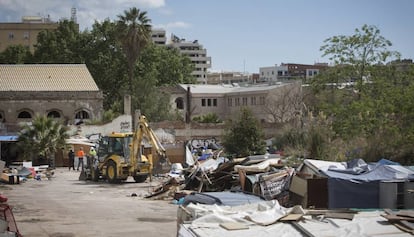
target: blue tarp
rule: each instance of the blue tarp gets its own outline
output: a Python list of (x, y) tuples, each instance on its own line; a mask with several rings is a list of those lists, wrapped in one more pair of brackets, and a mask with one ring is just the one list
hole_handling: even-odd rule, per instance
[(334, 178), (348, 180), (356, 183), (376, 181), (404, 180), (414, 180), (414, 171), (411, 170), (400, 165), (389, 165), (384, 162), (380, 162), (368, 164), (359, 159), (359, 162), (350, 164), (349, 162), (346, 169), (342, 169), (330, 168), (324, 171), (323, 170), (320, 172), (330, 178)]
[(361, 158), (347, 162), (344, 166), (331, 166), (327, 169), (318, 169), (320, 173), (328, 177), (328, 208), (379, 208), (380, 183), (384, 181), (410, 181), (414, 180), (414, 171), (398, 164), (394, 162), (383, 159), (380, 162), (367, 164)]

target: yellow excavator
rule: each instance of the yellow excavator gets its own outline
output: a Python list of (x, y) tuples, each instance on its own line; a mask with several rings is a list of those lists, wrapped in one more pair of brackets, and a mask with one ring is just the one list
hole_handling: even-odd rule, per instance
[(102, 179), (106, 180), (110, 183), (119, 183), (128, 179), (131, 175), (136, 182), (144, 182), (148, 177), (152, 177), (155, 163), (156, 166), (161, 166), (165, 167), (170, 165), (165, 149), (149, 125), (145, 116), (141, 115), (135, 130), (135, 132), (125, 133), (112, 133), (100, 139), (97, 151), (97, 157), (93, 160), (91, 165), (87, 171), (86, 178), (95, 181)]

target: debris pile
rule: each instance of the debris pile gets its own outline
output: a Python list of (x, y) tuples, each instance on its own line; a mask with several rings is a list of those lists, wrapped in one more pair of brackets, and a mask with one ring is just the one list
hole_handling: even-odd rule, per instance
[(36, 166), (26, 165), (22, 165), (5, 167), (4, 161), (0, 161), (0, 174), (1, 174), (0, 178), (1, 182), (8, 184), (20, 184), (20, 182), (24, 182), (28, 179), (32, 179), (40, 181), (43, 180), (51, 180), (54, 175), (54, 170), (47, 165)]
[(294, 174), (294, 169), (289, 167), (285, 167), (283, 163), (281, 155), (272, 154), (249, 156), (244, 158), (230, 159), (220, 156), (222, 150), (217, 148), (216, 150), (210, 149), (196, 149), (192, 151), (187, 150), (187, 167), (183, 168), (181, 164), (173, 164), (171, 171), (168, 175), (169, 179), (164, 182), (154, 189), (152, 193), (146, 196), (146, 198), (160, 199), (173, 198), (176, 203), (180, 203), (180, 199), (193, 192), (220, 192), (229, 190), (249, 193), (260, 196), (267, 200), (271, 200), (275, 199), (284, 205), (288, 205), (289, 199), (289, 187), (291, 178)]

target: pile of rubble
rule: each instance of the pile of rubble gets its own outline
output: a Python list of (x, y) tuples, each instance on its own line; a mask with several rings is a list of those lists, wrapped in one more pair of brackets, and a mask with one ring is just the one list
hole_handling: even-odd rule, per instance
[(49, 180), (53, 177), (54, 173), (54, 169), (51, 169), (48, 165), (34, 166), (31, 165), (31, 162), (28, 162), (29, 165), (25, 164), (21, 165), (12, 165), (8, 167), (5, 167), (5, 162), (0, 160), (0, 181), (7, 184), (20, 184), (20, 182), (24, 182), (28, 179), (32, 179), (40, 181), (43, 180)]
[(230, 159), (220, 156), (221, 150), (204, 149), (202, 153), (195, 151), (187, 154), (187, 162), (188, 166), (183, 168), (181, 164), (173, 164), (167, 180), (155, 189), (147, 198), (161, 199), (170, 198), (174, 198), (178, 203), (184, 197), (190, 193), (197, 192), (199, 193), (206, 192), (239, 191), (254, 194), (262, 197), (267, 200), (271, 200), (275, 199), (284, 205), (288, 205), (289, 198), (288, 197), (290, 180), (294, 173), (294, 169), (283, 164), (283, 158), (279, 155), (271, 154), (251, 156), (243, 158)]

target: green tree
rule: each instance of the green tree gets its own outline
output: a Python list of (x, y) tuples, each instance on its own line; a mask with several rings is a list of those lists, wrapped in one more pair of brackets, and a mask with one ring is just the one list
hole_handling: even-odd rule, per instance
[(337, 65), (350, 65), (351, 67), (349, 71), (349, 77), (356, 79), (357, 85), (357, 89), (361, 91), (364, 79), (369, 79), (371, 65), (384, 64), (391, 57), (395, 57), (399, 58), (400, 54), (397, 52), (388, 50), (388, 47), (392, 46), (392, 43), (380, 34), (380, 30), (375, 26), (368, 25), (364, 24), (360, 29), (355, 29), (355, 33), (351, 36), (341, 35), (328, 38), (324, 41), (325, 45), (321, 46), (320, 51), (324, 51), (322, 57), (326, 56)]
[(67, 132), (67, 128), (58, 121), (52, 118), (44, 116), (37, 115), (33, 120), (31, 124), (27, 123), (23, 125), (19, 133), (18, 144), (22, 151), (24, 159), (31, 160), (41, 158), (46, 158), (50, 162), (54, 157), (55, 152), (65, 146), (65, 141), (69, 136)]
[(95, 22), (91, 31), (82, 39), (85, 41), (82, 54), (85, 59), (85, 62), (98, 87), (103, 91), (104, 99), (104, 110), (111, 110), (116, 113), (122, 113), (123, 108), (122, 103), (124, 94), (128, 91), (128, 83), (126, 62), (121, 50), (119, 42), (117, 41), (116, 32), (116, 24), (107, 19), (102, 22)]
[(133, 97), (133, 107), (140, 108), (141, 112), (147, 116), (150, 121), (160, 121), (169, 119), (176, 116), (171, 116), (170, 95), (166, 93), (160, 93), (160, 87), (166, 85), (176, 85), (180, 83), (191, 83), (195, 81), (191, 74), (193, 65), (188, 59), (188, 58), (180, 54), (175, 50), (170, 49), (152, 44), (145, 48), (137, 64), (136, 73), (139, 79), (134, 81), (134, 88), (137, 88)]
[[(312, 85), (317, 95), (319, 103), (313, 109), (317, 111), (322, 109), (332, 122), (332, 128), (336, 138), (340, 138), (347, 143), (357, 145), (356, 149), (361, 150), (361, 154), (366, 160), (374, 161), (380, 158), (386, 158), (406, 162), (409, 155), (413, 153), (412, 145), (414, 131), (411, 120), (413, 113), (412, 104), (410, 99), (414, 98), (412, 65), (401, 67), (401, 60), (391, 64), (387, 60), (399, 57), (399, 53), (387, 50), (391, 43), (382, 36), (376, 27), (364, 25), (361, 30), (357, 30), (353, 36), (335, 36), (327, 39), (328, 44), (321, 47), (325, 55), (330, 55), (336, 66), (316, 77)], [(356, 80), (356, 85), (346, 85), (341, 83), (347, 82)]]
[(253, 115), (251, 111), (247, 108), (242, 108), (236, 119), (237, 120), (229, 121), (227, 122), (228, 126), (225, 130), (222, 143), (225, 149), (228, 154), (234, 154), (241, 157), (256, 154), (265, 154), (265, 149), (264, 134), (257, 120)]
[(37, 37), (37, 43), (35, 46), (34, 59), (36, 63), (83, 63), (84, 61), (80, 51), (85, 46), (81, 44), (81, 38), (84, 35), (79, 32), (78, 26), (72, 21), (64, 20), (59, 22), (59, 27), (55, 30), (45, 30), (40, 32)]
[(151, 41), (151, 26), (150, 24), (151, 20), (147, 16), (147, 11), (141, 11), (135, 7), (130, 9), (128, 11), (124, 11), (124, 15), (118, 15), (119, 19), (116, 24), (118, 38), (121, 43), (123, 52), (125, 53), (128, 68), (129, 88), (129, 92), (133, 95), (133, 82), (135, 73), (136, 63), (142, 51)]
[(0, 63), (3, 64), (21, 64), (30, 63), (32, 60), (32, 55), (29, 49), (26, 47), (22, 45), (15, 45), (7, 47), (1, 54), (0, 52)]

